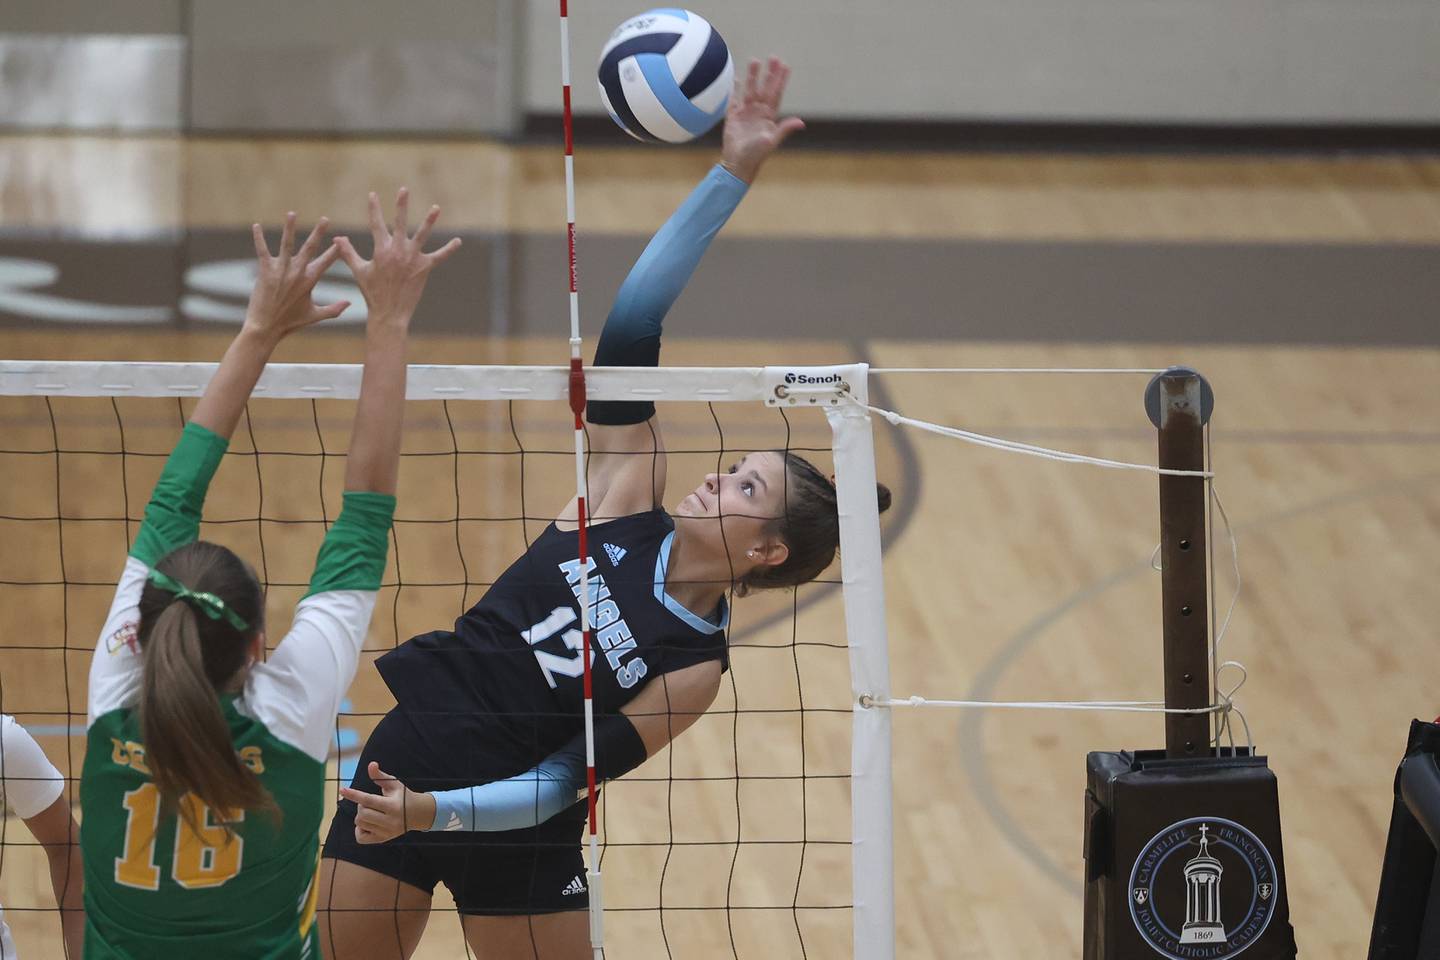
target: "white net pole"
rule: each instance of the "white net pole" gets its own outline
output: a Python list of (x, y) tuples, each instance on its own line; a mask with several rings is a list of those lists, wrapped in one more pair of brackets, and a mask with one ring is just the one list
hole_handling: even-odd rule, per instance
[[(891, 711), (861, 706), (861, 697), (890, 697), (889, 663), (873, 436), (868, 412), (854, 404), (843, 404), (826, 410), (831, 427), (839, 513), (843, 599), (851, 672), (853, 713), (851, 785), (852, 801), (853, 950), (855, 960), (894, 960), (895, 950), (891, 728)], [(866, 364), (842, 369), (855, 399), (868, 403)]]

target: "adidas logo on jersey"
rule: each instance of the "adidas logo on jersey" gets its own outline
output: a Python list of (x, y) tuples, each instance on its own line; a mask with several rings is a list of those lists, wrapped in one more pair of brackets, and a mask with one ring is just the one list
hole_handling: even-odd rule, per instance
[(627, 550), (607, 542), (603, 544), (604, 549), (612, 565), (618, 567), (621, 561), (627, 554)]
[(572, 880), (562, 891), (562, 895), (573, 895), (585, 892), (586, 888), (581, 878), (577, 875)]
[(449, 819), (444, 827), (444, 831), (453, 831), (462, 830), (464, 825), (457, 812), (451, 812)]

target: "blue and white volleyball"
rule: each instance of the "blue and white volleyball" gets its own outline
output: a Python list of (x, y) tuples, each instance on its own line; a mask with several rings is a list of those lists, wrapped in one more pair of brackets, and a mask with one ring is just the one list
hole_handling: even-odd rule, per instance
[(684, 9), (655, 9), (625, 21), (614, 31), (602, 52), (599, 67), (599, 84), (602, 100), (615, 122), (636, 139), (651, 142), (685, 143), (706, 133), (723, 118), (733, 84), (734, 64), (722, 36), (702, 17)]

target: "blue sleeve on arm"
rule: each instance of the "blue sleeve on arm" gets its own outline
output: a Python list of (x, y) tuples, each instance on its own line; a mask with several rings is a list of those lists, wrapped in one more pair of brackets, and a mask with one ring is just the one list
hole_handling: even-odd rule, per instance
[(504, 831), (534, 826), (544, 822), (575, 803), (586, 789), (584, 760), (577, 763), (573, 756), (562, 753), (551, 756), (531, 770), (511, 778), (477, 786), (434, 792), (436, 812), (431, 831)]
[[(717, 164), (651, 240), (620, 288), (601, 334), (594, 361), (595, 366), (657, 366), (663, 319), (684, 288), (716, 234), (720, 231), (745, 195), (748, 185)], [(619, 425), (644, 422), (654, 415), (654, 403), (631, 401), (596, 401), (589, 405), (587, 418), (591, 423)]]
[[(511, 778), (478, 786), (433, 792), (437, 811), (430, 831), (499, 831), (535, 826), (563, 811), (583, 796), (586, 789), (586, 736), (581, 732), (531, 770)], [(621, 712), (596, 718), (593, 732), (597, 784), (616, 779), (641, 765), (648, 757), (647, 747), (632, 721)]]

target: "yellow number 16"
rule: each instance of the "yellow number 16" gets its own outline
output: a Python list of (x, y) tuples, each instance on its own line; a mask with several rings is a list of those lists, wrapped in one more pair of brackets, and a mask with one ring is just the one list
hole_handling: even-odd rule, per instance
[[(242, 864), (243, 838), (216, 823), (212, 809), (192, 795), (186, 794), (180, 801), (181, 815), (177, 820), (172, 872), (174, 881), (186, 889), (202, 889), (220, 886), (238, 874)], [(159, 818), (159, 791), (152, 782), (124, 794), (123, 804), (127, 812), (124, 857), (116, 859), (115, 879), (118, 884), (151, 891), (160, 889), (160, 870), (155, 861), (155, 849)], [(244, 811), (239, 811), (230, 822), (243, 821)], [(188, 825), (192, 822), (198, 826), (199, 832)]]

